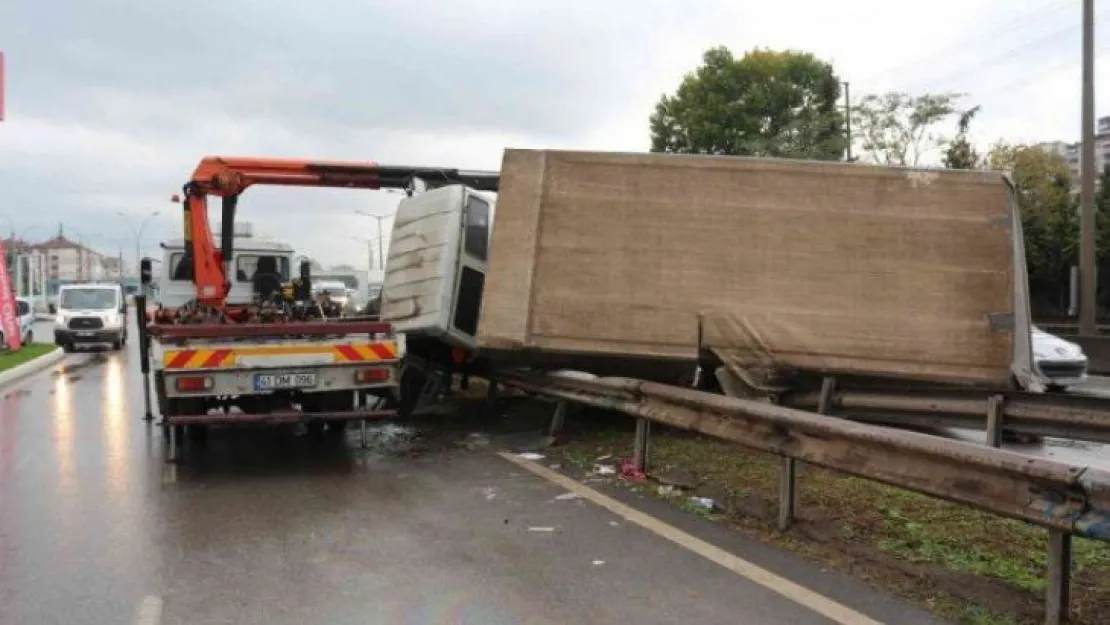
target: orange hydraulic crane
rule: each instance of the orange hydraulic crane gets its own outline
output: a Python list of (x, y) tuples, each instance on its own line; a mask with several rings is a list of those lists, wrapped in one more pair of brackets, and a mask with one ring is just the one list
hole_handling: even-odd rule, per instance
[[(254, 185), (271, 185), (373, 189), (403, 189), (410, 195), (420, 188), (432, 188), (454, 184), (463, 184), (481, 191), (497, 192), (500, 177), (498, 172), (462, 171), (454, 168), (387, 166), (372, 162), (347, 162), (268, 158), (207, 156), (201, 160), (188, 183), (184, 187), (184, 222), (185, 256), (183, 262), (192, 262), (197, 303), (222, 309), (231, 287), (229, 277), (234, 241), (234, 223), (238, 198), (248, 188)], [(209, 195), (221, 197), (222, 230), (218, 249), (209, 226), (207, 199)]]

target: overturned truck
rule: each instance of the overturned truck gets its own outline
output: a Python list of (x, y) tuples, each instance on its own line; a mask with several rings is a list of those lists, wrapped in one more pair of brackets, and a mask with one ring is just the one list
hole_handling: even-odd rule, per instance
[(768, 394), (828, 376), (992, 388), (1038, 386), (1031, 355), (1030, 318), (1021, 222), (1012, 185), (997, 172), (911, 169), (822, 162), (731, 157), (507, 149), (495, 198), (457, 184), (402, 199), (394, 222), (382, 298), (382, 319), (406, 335), (406, 388), (411, 399), (426, 384), (428, 369), (483, 372), (491, 367), (565, 368), (665, 381), (716, 381), (732, 394)]

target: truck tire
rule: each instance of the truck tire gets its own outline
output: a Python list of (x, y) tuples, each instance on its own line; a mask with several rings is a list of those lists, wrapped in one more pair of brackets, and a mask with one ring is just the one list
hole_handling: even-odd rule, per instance
[(425, 384), (427, 380), (427, 375), (422, 369), (412, 366), (405, 366), (402, 372), (399, 387), (399, 398), (397, 412), (399, 418), (406, 419), (412, 416), (419, 402)]

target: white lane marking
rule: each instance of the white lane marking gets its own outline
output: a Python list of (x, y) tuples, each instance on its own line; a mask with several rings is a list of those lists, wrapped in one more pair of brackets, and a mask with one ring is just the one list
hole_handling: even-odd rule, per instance
[(510, 453), (498, 452), (500, 457), (570, 491), (615, 514), (637, 525), (760, 585), (841, 625), (883, 625), (882, 623), (827, 597), (754, 564), (599, 492), (564, 475)]
[(163, 599), (158, 596), (150, 595), (145, 597), (138, 605), (135, 614), (134, 625), (159, 625), (161, 621), (163, 606)]

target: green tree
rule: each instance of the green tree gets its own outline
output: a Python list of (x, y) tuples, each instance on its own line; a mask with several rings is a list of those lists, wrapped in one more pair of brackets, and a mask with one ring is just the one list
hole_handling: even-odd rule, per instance
[(993, 169), (1009, 172), (1014, 184), (1021, 210), (1030, 287), (1030, 298), (1036, 315), (1047, 314), (1052, 315), (1059, 314), (1067, 309), (1071, 266), (1077, 262), (1079, 228), (1076, 199), (1073, 194), (1070, 170), (1062, 157), (1035, 146), (1009, 144), (1001, 142), (992, 147), (988, 157), (989, 166)]
[(834, 160), (841, 159), (847, 146), (843, 128), (845, 119), (837, 105), (841, 96), (841, 82), (830, 65), (808, 53), (793, 51), (752, 50), (737, 60), (726, 47), (715, 47), (704, 53), (702, 65), (684, 78), (674, 94), (662, 96), (650, 118), (652, 152), (743, 155)]
[(950, 169), (974, 169), (980, 166), (982, 158), (971, 144), (968, 138), (968, 129), (971, 121), (981, 108), (976, 106), (960, 114), (957, 124), (957, 135), (950, 143), (945, 153), (944, 166)]
[(889, 92), (881, 95), (869, 94), (853, 105), (852, 116), (853, 131), (861, 138), (861, 147), (875, 164), (901, 166), (918, 166), (923, 155), (933, 149), (943, 149), (949, 142), (944, 136), (934, 131), (934, 127), (956, 112), (955, 105), (962, 95), (953, 93), (931, 94), (912, 96), (903, 92)]

